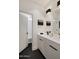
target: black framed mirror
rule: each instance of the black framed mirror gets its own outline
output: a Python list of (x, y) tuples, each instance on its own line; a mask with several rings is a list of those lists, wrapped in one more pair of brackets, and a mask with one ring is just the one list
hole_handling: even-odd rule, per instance
[(51, 26), (51, 21), (46, 21), (46, 26)]
[(38, 25), (43, 26), (43, 20), (38, 20)]

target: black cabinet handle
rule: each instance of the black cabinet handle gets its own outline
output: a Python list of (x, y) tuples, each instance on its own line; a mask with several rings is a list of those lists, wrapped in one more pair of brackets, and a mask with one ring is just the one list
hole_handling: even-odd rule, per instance
[(54, 47), (50, 45), (49, 46), (56, 51), (57, 51), (59, 50)]
[(39, 40), (44, 41), (42, 39)]

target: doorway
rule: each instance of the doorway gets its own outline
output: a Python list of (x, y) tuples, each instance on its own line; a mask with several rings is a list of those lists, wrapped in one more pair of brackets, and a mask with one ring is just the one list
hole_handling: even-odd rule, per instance
[(28, 22), (27, 27), (29, 28), (27, 28), (28, 40), (28, 44), (32, 44), (32, 29), (33, 31), (32, 26), (32, 15), (29, 14), (28, 17)]
[(19, 55), (19, 59), (45, 59), (45, 58), (42, 54), (39, 49), (35, 50), (32, 50), (33, 45), (32, 47), (33, 39), (33, 26), (32, 22), (33, 24), (32, 15), (26, 13), (20, 12), (19, 17), (19, 51), (20, 49)]
[(19, 12), (19, 53), (21, 53), (24, 49), (29, 47), (29, 44), (31, 44), (31, 50), (32, 48), (32, 31), (33, 31), (32, 27), (33, 29), (32, 24), (32, 15), (28, 13), (23, 12)]

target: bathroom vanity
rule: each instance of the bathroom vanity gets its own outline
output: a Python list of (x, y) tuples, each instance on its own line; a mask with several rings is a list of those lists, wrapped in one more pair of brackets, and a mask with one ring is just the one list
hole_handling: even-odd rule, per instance
[(45, 57), (47, 59), (60, 59), (60, 44), (59, 35), (54, 35), (56, 36), (51, 37), (45, 34), (41, 35), (42, 34), (38, 34), (38, 47), (39, 49)]

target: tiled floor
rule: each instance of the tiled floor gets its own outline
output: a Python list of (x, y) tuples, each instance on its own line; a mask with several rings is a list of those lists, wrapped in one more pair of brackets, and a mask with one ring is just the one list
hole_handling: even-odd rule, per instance
[(29, 44), (28, 48), (25, 48), (19, 55), (19, 59), (45, 59), (45, 58), (42, 54), (39, 49), (38, 49), (34, 51), (32, 51), (32, 44)]

